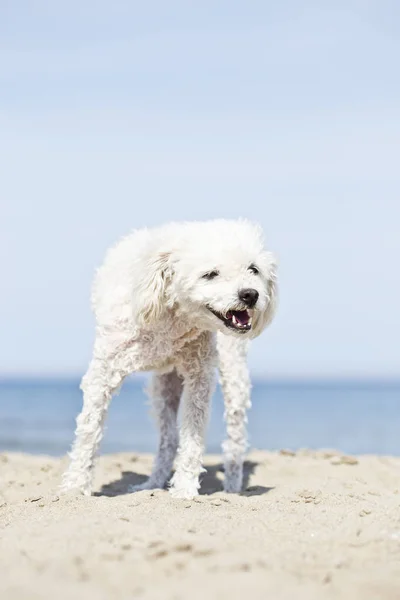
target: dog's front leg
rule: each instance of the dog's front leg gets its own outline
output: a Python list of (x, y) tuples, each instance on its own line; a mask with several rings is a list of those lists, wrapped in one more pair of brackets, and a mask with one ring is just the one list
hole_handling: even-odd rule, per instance
[(248, 341), (218, 333), (217, 338), (218, 356), (221, 386), (223, 390), (225, 409), (225, 418), (227, 430), (227, 438), (223, 444), (225, 477), (224, 488), (226, 492), (241, 492), (243, 477), (243, 463), (248, 444), (247, 439), (247, 410), (251, 405), (250, 393), (251, 389), (250, 378), (247, 363), (247, 355)]
[(180, 433), (180, 440), (175, 473), (171, 481), (170, 493), (175, 497), (179, 498), (190, 499), (197, 495), (200, 486), (199, 479), (200, 474), (203, 470), (202, 464), (205, 430), (208, 418), (210, 400), (215, 386), (215, 354), (214, 339), (211, 333), (204, 332), (196, 340), (186, 347), (180, 361), (179, 370), (184, 379), (184, 385), (182, 403), (182, 419)]

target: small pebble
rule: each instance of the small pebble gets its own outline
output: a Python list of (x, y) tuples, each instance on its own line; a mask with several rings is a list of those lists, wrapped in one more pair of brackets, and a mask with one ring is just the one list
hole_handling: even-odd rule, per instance
[(340, 458), (342, 459), (342, 464), (353, 465), (357, 465), (359, 462), (357, 458), (353, 456), (350, 456), (344, 455)]
[(43, 465), (40, 470), (43, 472), (47, 472), (51, 470), (52, 468), (52, 466), (48, 464), (47, 465)]
[(191, 544), (180, 544), (176, 546), (175, 549), (178, 552), (188, 552), (192, 550), (193, 548)]
[(330, 460), (330, 464), (335, 465), (340, 465), (344, 464), (351, 465), (355, 465), (359, 462), (357, 458), (353, 456), (349, 456), (343, 455), (341, 456), (335, 456)]
[(126, 551), (131, 549), (132, 548), (131, 544), (123, 544), (121, 547), (122, 550)]
[(167, 556), (168, 553), (167, 550), (163, 549), (158, 551), (152, 555), (155, 558), (162, 558), (166, 556)]
[(211, 549), (200, 549), (202, 550), (197, 550), (193, 552), (194, 557), (195, 556), (202, 557), (210, 556), (214, 551)]
[(279, 452), (280, 455), (285, 456), (296, 456), (296, 453), (294, 451), (287, 449), (281, 449)]
[(332, 575), (329, 573), (328, 573), (324, 576), (323, 580), (323, 584), (329, 584), (332, 580)]

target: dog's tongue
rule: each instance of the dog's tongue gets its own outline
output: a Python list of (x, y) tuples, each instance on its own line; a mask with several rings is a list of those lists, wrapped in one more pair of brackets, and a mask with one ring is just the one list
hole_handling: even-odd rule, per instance
[(246, 325), (248, 323), (249, 319), (249, 315), (247, 311), (232, 311), (232, 313), (235, 317), (238, 322), (242, 325)]

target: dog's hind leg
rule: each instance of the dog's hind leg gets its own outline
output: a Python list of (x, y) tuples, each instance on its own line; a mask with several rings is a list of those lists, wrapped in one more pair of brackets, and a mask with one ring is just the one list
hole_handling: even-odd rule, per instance
[(203, 332), (198, 338), (186, 346), (180, 358), (179, 371), (184, 379), (184, 385), (182, 401), (182, 419), (178, 453), (175, 472), (171, 482), (170, 492), (172, 496), (179, 498), (190, 499), (197, 495), (200, 484), (199, 479), (200, 473), (204, 471), (202, 464), (205, 430), (207, 422), (210, 399), (214, 390), (214, 375), (216, 359), (213, 335), (208, 332)]
[(90, 496), (93, 474), (93, 469), (97, 451), (102, 438), (105, 418), (112, 395), (118, 390), (125, 376), (131, 372), (128, 366), (128, 354), (123, 345), (114, 346), (111, 352), (108, 340), (98, 338), (95, 343), (94, 355), (87, 372), (82, 380), (81, 387), (83, 391), (83, 408), (77, 419), (75, 438), (70, 455), (70, 465), (64, 475), (60, 488), (60, 492), (76, 491)]
[(130, 488), (131, 491), (137, 491), (147, 489), (163, 488), (170, 476), (178, 445), (177, 415), (183, 387), (183, 380), (174, 369), (170, 373), (154, 374), (147, 391), (149, 396), (152, 400), (153, 408), (158, 424), (160, 436), (158, 450), (150, 477), (144, 483)]
[(226, 492), (240, 492), (243, 480), (243, 466), (245, 454), (248, 446), (247, 435), (247, 411), (251, 406), (250, 392), (251, 388), (250, 378), (247, 363), (247, 354), (248, 342), (243, 340), (224, 335), (217, 334), (217, 344), (219, 359), (220, 380), (224, 397), (225, 410), (224, 414), (227, 428), (227, 437), (223, 444), (225, 477), (224, 482), (224, 488)]

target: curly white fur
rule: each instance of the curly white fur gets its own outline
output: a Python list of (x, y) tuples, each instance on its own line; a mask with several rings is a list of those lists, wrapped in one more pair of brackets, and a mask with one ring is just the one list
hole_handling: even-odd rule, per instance
[[(93, 287), (92, 302), (97, 324), (93, 358), (81, 386), (84, 393), (83, 409), (77, 420), (76, 438), (72, 448), (70, 466), (63, 478), (62, 491), (77, 490), (85, 494), (91, 493), (93, 467), (109, 402), (127, 375), (139, 371), (155, 370), (149, 392), (153, 400), (160, 430), (159, 448), (151, 476), (141, 489), (163, 487), (168, 480), (177, 452), (176, 469), (171, 482), (170, 492), (174, 497), (191, 498), (198, 493), (205, 433), (209, 404), (214, 388), (214, 370), (218, 363), (225, 401), (225, 416), (227, 424), (227, 439), (223, 446), (225, 457), (225, 490), (232, 492), (241, 490), (243, 461), (247, 445), (246, 412), (250, 405), (250, 381), (246, 362), (247, 340), (260, 334), (273, 317), (276, 298), (275, 262), (272, 255), (264, 250), (260, 227), (245, 221), (216, 220), (207, 222), (175, 223), (151, 230), (139, 230), (126, 237), (108, 252), (104, 263), (97, 273)], [(177, 429), (177, 414), (182, 395), (182, 421), (179, 436)]]

